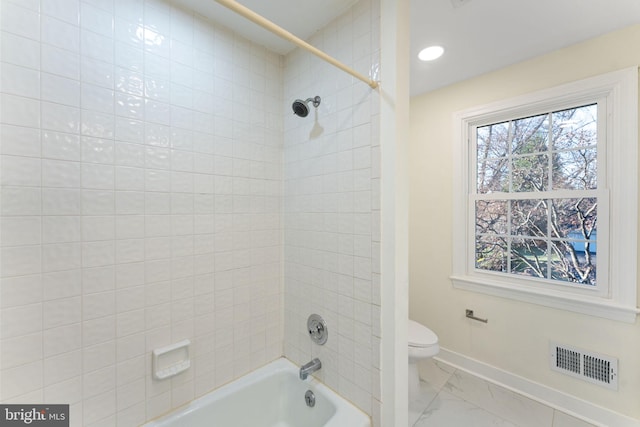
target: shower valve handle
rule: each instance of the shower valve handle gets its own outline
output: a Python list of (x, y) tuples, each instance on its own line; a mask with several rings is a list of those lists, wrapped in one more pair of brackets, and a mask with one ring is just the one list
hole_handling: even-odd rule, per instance
[(328, 335), (328, 330), (325, 322), (323, 318), (317, 314), (313, 314), (308, 317), (307, 323), (307, 330), (309, 334), (311, 339), (317, 344), (322, 345), (327, 341)]
[(309, 334), (315, 337), (317, 337), (321, 336), (324, 331), (324, 326), (320, 323), (313, 323), (309, 330)]

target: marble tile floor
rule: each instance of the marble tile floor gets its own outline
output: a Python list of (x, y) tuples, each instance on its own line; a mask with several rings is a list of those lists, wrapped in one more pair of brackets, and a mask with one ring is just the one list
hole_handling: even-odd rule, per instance
[(593, 425), (470, 374), (439, 361), (429, 360), (423, 367), (422, 373), (426, 380), (421, 382), (419, 396), (409, 404), (409, 427), (595, 427)]

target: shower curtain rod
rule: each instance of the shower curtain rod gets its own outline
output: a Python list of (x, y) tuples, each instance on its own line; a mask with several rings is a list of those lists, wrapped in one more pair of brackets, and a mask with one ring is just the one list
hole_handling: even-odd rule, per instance
[(215, 1), (237, 13), (275, 34), (287, 40), (308, 51), (369, 85), (373, 90), (379, 86), (378, 82), (368, 78), (342, 63), (324, 52), (292, 34), (248, 8), (240, 4), (234, 0), (215, 0)]

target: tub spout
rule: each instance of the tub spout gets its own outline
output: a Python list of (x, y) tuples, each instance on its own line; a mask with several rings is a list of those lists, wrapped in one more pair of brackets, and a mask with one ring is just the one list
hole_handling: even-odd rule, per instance
[(309, 375), (318, 370), (322, 367), (321, 361), (317, 358), (314, 358), (313, 360), (303, 365), (300, 369), (299, 376), (301, 380), (306, 380)]

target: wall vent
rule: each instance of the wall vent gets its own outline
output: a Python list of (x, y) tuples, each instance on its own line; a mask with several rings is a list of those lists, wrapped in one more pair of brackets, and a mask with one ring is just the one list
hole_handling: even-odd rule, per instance
[(550, 363), (551, 369), (596, 384), (612, 389), (617, 390), (618, 386), (618, 359), (608, 356), (587, 351), (573, 347), (550, 342)]

